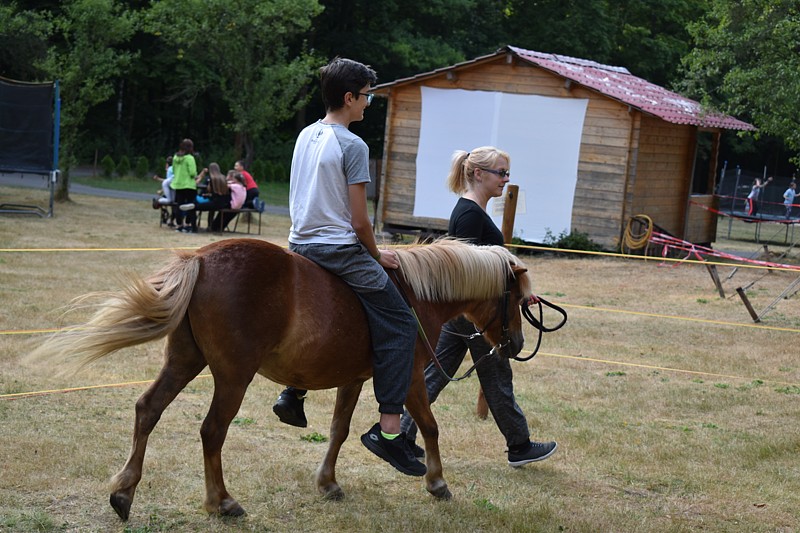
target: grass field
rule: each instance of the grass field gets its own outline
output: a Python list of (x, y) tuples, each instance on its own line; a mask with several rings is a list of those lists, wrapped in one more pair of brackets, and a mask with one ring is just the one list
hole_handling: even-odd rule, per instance
[[(351, 434), (337, 462), (337, 478), (347, 496), (343, 502), (325, 502), (315, 492), (312, 475), (323, 456), (335, 392), (313, 392), (307, 401), (308, 429), (280, 425), (270, 408), (281, 387), (262, 379), (254, 380), (222, 450), (227, 487), (250, 514), (242, 519), (224, 520), (203, 512), (203, 469), (199, 429), (213, 393), (212, 380), (198, 376), (168, 409), (150, 438), (143, 476), (129, 522), (122, 523), (108, 504), (107, 480), (123, 466), (129, 449), (135, 402), (160, 369), (161, 343), (148, 344), (114, 354), (73, 377), (57, 377), (55, 368), (24, 365), (23, 356), (61, 322), (60, 309), (75, 297), (94, 290), (116, 290), (124, 272), (149, 273), (169, 259), (172, 248), (194, 248), (232, 235), (181, 234), (158, 227), (156, 212), (139, 202), (74, 195), (71, 203), (57, 205), (55, 219), (0, 214), (0, 531), (390, 531), (710, 531), (787, 532), (800, 530), (800, 360), (800, 295), (780, 300), (759, 324), (754, 324), (733, 289), (743, 286), (755, 310), (766, 309), (799, 274), (795, 271), (718, 267), (728, 298), (721, 299), (704, 266), (637, 259), (539, 254), (525, 257), (538, 292), (571, 313), (566, 328), (546, 336), (540, 353), (529, 363), (514, 363), (516, 394), (536, 440), (558, 440), (560, 450), (549, 460), (514, 470), (505, 465), (505, 442), (492, 421), (475, 418), (476, 378), (448, 386), (432, 408), (440, 425), (444, 475), (455, 498), (443, 503), (430, 498), (420, 480), (402, 476), (367, 452), (356, 438), (374, 422), (376, 407), (369, 382), (356, 409)], [(260, 238), (285, 245), (289, 222), (285, 217), (265, 215)], [(42, 191), (0, 187), (3, 203), (41, 203)], [(770, 241), (769, 251), (785, 263), (799, 264), (798, 251), (781, 244), (782, 233)], [(762, 245), (748, 240), (720, 240), (719, 245), (748, 255), (763, 252)], [(535, 344), (533, 329), (526, 328), (527, 350)]]

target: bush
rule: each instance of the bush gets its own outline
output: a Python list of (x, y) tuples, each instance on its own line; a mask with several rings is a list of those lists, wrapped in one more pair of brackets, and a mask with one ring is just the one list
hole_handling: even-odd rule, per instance
[(573, 230), (568, 234), (564, 230), (555, 238), (550, 229), (547, 228), (543, 244), (557, 248), (574, 250), (591, 251), (601, 251), (602, 249), (598, 244), (594, 242), (589, 238), (588, 234)]
[(155, 171), (155, 175), (156, 174), (162, 177), (165, 177), (165, 156), (156, 156), (153, 160), (152, 167)]
[(137, 178), (142, 179), (146, 178), (149, 170), (149, 163), (146, 157), (142, 156), (137, 158), (136, 163), (135, 170), (135, 174)]
[(103, 174), (105, 178), (111, 178), (116, 166), (115, 162), (111, 156), (107, 154), (102, 159), (100, 163), (103, 169)]
[(274, 164), (273, 169), (274, 169), (273, 178), (274, 181), (280, 183), (289, 183), (289, 174), (286, 168), (282, 163), (279, 162)]
[(259, 159), (255, 159), (251, 166), (250, 172), (256, 181), (264, 182), (268, 181), (266, 178), (266, 167), (265, 162)]
[(116, 171), (119, 177), (124, 177), (128, 175), (131, 169), (129, 158), (127, 156), (123, 155), (120, 159), (119, 163), (117, 164)]

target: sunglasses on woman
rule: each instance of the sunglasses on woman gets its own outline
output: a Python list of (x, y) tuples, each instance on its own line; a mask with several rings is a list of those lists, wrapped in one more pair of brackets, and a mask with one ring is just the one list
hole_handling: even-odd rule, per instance
[(510, 170), (497, 170), (485, 168), (480, 168), (479, 166), (480, 170), (484, 171), (500, 176), (501, 178), (505, 178), (506, 176), (510, 176)]

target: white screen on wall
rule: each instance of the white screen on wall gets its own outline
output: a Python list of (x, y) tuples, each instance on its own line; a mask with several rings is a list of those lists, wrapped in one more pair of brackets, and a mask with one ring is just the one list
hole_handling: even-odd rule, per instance
[[(458, 197), (447, 189), (446, 180), (454, 150), (469, 150), (481, 146), (495, 146), (509, 153), (511, 160), (511, 183), (518, 185), (520, 190), (513, 234), (527, 241), (542, 242), (548, 229), (556, 236), (563, 231), (569, 233), (577, 173), (581, 137), (587, 104), (587, 99), (560, 98), (481, 91), (421, 87), (422, 97), (421, 125), (416, 165), (417, 169), (414, 216), (448, 219)], [(502, 218), (501, 199), (490, 200), (487, 210), (500, 228)]]

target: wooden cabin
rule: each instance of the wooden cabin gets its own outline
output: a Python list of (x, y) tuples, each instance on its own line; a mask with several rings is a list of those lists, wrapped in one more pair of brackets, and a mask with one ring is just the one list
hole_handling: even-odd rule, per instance
[[(508, 46), (492, 54), (469, 61), (376, 86), (376, 95), (388, 98), (384, 148), (376, 216), (376, 228), (389, 233), (408, 233), (420, 231), (447, 231), (447, 216), (415, 216), (420, 187), (417, 164), (420, 151), (424, 95), (432, 89), (471, 91), (545, 97), (557, 104), (561, 98), (585, 101), (582, 127), (576, 138), (576, 157), (571, 169), (574, 186), (568, 229), (583, 232), (606, 249), (618, 248), (630, 217), (644, 213), (659, 227), (677, 237), (696, 243), (710, 243), (716, 240), (716, 215), (700, 206), (715, 207), (714, 189), (720, 134), (723, 129), (752, 130), (753, 126), (726, 115), (707, 113), (695, 102), (630, 74), (626, 69), (574, 58), (536, 52)], [(534, 185), (528, 196), (528, 210), (538, 209), (534, 198), (550, 187), (546, 181)], [(423, 179), (444, 183), (447, 172)], [(509, 150), (512, 160), (512, 183), (516, 182), (514, 161), (519, 157)], [(475, 146), (462, 146), (467, 151)]]

